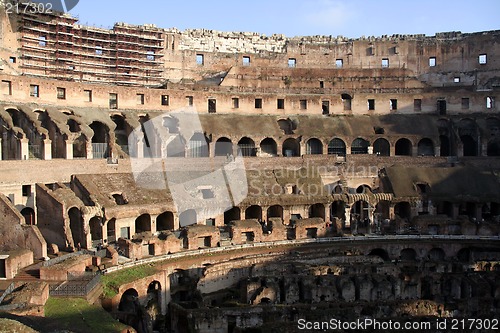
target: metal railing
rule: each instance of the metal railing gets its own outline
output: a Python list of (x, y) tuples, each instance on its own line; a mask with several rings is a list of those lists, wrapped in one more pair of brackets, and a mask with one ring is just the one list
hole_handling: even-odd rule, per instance
[(73, 280), (69, 280), (58, 285), (51, 285), (49, 289), (49, 295), (54, 297), (57, 296), (80, 297), (84, 297), (94, 290), (94, 289), (100, 282), (101, 275), (97, 274), (93, 275), (92, 279), (87, 281)]

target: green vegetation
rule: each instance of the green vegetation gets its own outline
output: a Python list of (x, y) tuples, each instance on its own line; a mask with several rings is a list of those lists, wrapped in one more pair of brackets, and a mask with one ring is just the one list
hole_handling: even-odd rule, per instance
[(117, 272), (106, 274), (102, 276), (101, 281), (104, 289), (103, 294), (105, 298), (111, 298), (118, 294), (119, 287), (124, 284), (132, 282), (149, 276), (157, 273), (155, 266), (151, 264), (147, 264), (145, 265), (137, 266), (132, 268), (126, 269), (121, 270)]
[(68, 330), (74, 332), (89, 332), (112, 333), (122, 332), (127, 326), (119, 322), (112, 318), (112, 316), (101, 307), (96, 305), (90, 305), (85, 299), (75, 298), (58, 298), (50, 297), (45, 306), (45, 317), (56, 323), (59, 330)]

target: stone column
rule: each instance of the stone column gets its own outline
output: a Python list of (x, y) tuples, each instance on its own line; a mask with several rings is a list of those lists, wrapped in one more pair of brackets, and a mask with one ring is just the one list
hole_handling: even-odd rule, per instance
[(369, 146), (368, 149), (368, 154), (371, 154), (369, 155), (373, 154), (374, 149), (373, 146)]
[(43, 142), (43, 154), (44, 152), (43, 159), (46, 160), (51, 160), (52, 158), (52, 148), (51, 143), (53, 142), (49, 139), (44, 139)]
[(390, 156), (394, 156), (396, 155), (395, 152), (396, 152), (395, 147), (394, 145), (390, 145), (390, 150), (389, 154)]
[(325, 145), (325, 142), (322, 142), (323, 146), (323, 150), (322, 154), (324, 155), (328, 155), (328, 147), (329, 143), (328, 141)]
[(207, 145), (209, 145), (209, 157), (213, 158), (214, 156), (215, 158), (215, 146), (216, 142), (211, 142)]
[(66, 159), (71, 160), (74, 158), (74, 151), (73, 142), (69, 141), (71, 140), (67, 140), (65, 141), (66, 151)]
[(307, 154), (307, 147), (306, 142), (302, 141), (299, 144), (300, 153), (299, 156), (302, 156)]
[(418, 145), (413, 145), (412, 148), (412, 155), (410, 156), (418, 156)]
[(0, 162), (2, 159), (2, 155), (3, 141), (1, 137), (0, 138)]
[(440, 156), (441, 154), (441, 147), (439, 146), (435, 146), (434, 149), (434, 156)]
[(162, 274), (163, 274), (161, 294), (161, 302), (160, 306), (161, 310), (161, 314), (165, 316), (167, 313), (168, 305), (171, 301), (170, 277), (168, 276), (172, 273), (169, 268), (168, 270), (163, 270)]
[(482, 156), (484, 157), (488, 156), (487, 152), (488, 148), (488, 144), (487, 142), (483, 142), (481, 146), (481, 143), (480, 146), (481, 150), (477, 153), (479, 153), (478, 156)]
[(464, 156), (463, 153), (463, 144), (461, 143), (457, 143), (457, 148), (456, 146), (457, 151), (457, 155), (458, 157), (462, 157)]
[(86, 147), (87, 155), (87, 159), (93, 159), (93, 151), (92, 142), (90, 141), (86, 141)]
[(22, 139), (20, 139), (21, 151), (21, 160), (28, 160), (29, 158), (29, 140), (26, 138)]
[(350, 228), (351, 226), (351, 207), (346, 205), (344, 209), (345, 209), (345, 226), (346, 228)]

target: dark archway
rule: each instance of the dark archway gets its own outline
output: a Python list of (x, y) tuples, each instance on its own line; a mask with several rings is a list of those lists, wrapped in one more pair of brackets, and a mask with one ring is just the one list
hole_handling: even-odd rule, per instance
[(411, 141), (405, 138), (401, 138), (396, 142), (395, 147), (395, 155), (398, 156), (412, 156), (412, 145)]
[(489, 141), (487, 147), (487, 156), (500, 156), (500, 139), (496, 138)]
[(68, 215), (70, 220), (70, 227), (74, 244), (73, 245), (77, 248), (86, 246), (84, 235), (83, 224), (83, 219), (81, 213), (79, 209), (74, 207), (68, 211)]
[(92, 243), (92, 247), (96, 247), (100, 244), (102, 245), (103, 238), (102, 231), (102, 218), (98, 217), (94, 217), (90, 219), (89, 224), (91, 236)]
[(448, 136), (444, 135), (440, 135), (439, 137), (440, 143), (440, 156), (451, 156), (451, 146), (450, 141)]
[(421, 156), (433, 156), (435, 155), (434, 148), (434, 144), (432, 140), (428, 138), (424, 138), (420, 140), (418, 144), (418, 155)]
[(285, 211), (281, 205), (272, 205), (274, 206), (270, 206), (267, 211), (267, 218), (281, 218), (283, 221), (284, 216), (283, 212)]
[(380, 248), (376, 248), (376, 249), (371, 250), (368, 255), (371, 256), (377, 256), (381, 258), (385, 261), (389, 261), (390, 259), (390, 258), (386, 250)]
[(334, 155), (345, 156), (346, 154), (346, 145), (344, 141), (338, 138), (334, 138), (329, 142), (328, 149), (328, 154), (330, 155)]
[(141, 214), (135, 221), (135, 232), (136, 234), (146, 232), (151, 232), (151, 216), (148, 214)]
[(351, 150), (351, 154), (368, 154), (368, 152), (369, 142), (361, 138), (356, 138), (352, 143)]
[(277, 144), (275, 140), (271, 138), (267, 138), (263, 140), (262, 140), (260, 144), (261, 156), (271, 156), (269, 157), (277, 156)]
[(257, 155), (257, 150), (255, 144), (255, 142), (251, 139), (247, 137), (243, 137), (238, 143), (238, 148), (241, 152), (241, 155), (245, 157), (253, 157)]
[(161, 291), (162, 289), (160, 281), (152, 281), (149, 285), (147, 291), (147, 303), (145, 307), (147, 311), (151, 316), (152, 321), (153, 331), (157, 331), (160, 327), (161, 309), (161, 299), (162, 295)]
[(477, 144), (475, 140), (469, 135), (464, 135), (460, 137), (463, 147), (463, 156), (477, 156)]
[(382, 138), (378, 138), (373, 144), (373, 153), (380, 156), (390, 156), (390, 146), (389, 142), (386, 139)]
[(206, 138), (204, 134), (200, 133), (195, 133), (191, 138), (189, 141), (188, 146), (188, 152), (187, 157), (195, 158), (202, 157), (209, 157), (209, 146)]
[(405, 248), (407, 249), (403, 249), (400, 254), (400, 259), (404, 261), (417, 261), (417, 252), (412, 248)]
[(138, 291), (132, 288), (127, 290), (123, 293), (118, 307), (118, 311), (124, 312), (132, 314), (137, 314), (139, 304), (138, 301)]
[(409, 202), (399, 202), (401, 203), (397, 203), (394, 208), (395, 215), (398, 215), (400, 218), (409, 220), (410, 222), (411, 216), (411, 206)]
[(241, 220), (241, 211), (239, 207), (234, 207), (224, 212), (224, 224), (227, 225), (232, 221), (239, 220)]
[(300, 145), (297, 139), (292, 138), (288, 138), (290, 139), (285, 140), (283, 144), (282, 155), (286, 157), (293, 157), (300, 156)]
[(252, 205), (245, 210), (245, 219), (258, 219), (260, 222), (262, 219), (262, 209), (260, 206), (256, 205)]
[(325, 208), (324, 204), (320, 203), (318, 203), (311, 205), (309, 208), (309, 218), (322, 218), (324, 221), (325, 219)]
[(179, 215), (179, 222), (181, 227), (197, 224), (197, 214), (195, 210), (191, 209), (190, 209), (183, 212)]
[(433, 248), (429, 251), (428, 256), (428, 258), (432, 261), (444, 261), (445, 259), (445, 253), (443, 249), (439, 248)]
[(158, 231), (163, 231), (168, 230), (172, 231), (175, 230), (174, 216), (172, 212), (168, 211), (165, 212), (157, 216), (156, 221), (157, 232)]
[(311, 155), (319, 155), (323, 154), (323, 145), (321, 141), (319, 139), (315, 138), (312, 138), (308, 140), (306, 144), (306, 154)]
[(22, 209), (20, 213), (21, 213), (25, 220), (25, 224), (30, 225), (36, 225), (35, 215), (35, 211), (30, 207), (26, 207)]
[(215, 144), (215, 156), (222, 156), (233, 155), (233, 146), (232, 142), (229, 138), (223, 137), (217, 140)]
[(104, 124), (95, 120), (89, 127), (93, 130), (94, 133), (92, 137), (93, 159), (100, 159), (109, 157), (109, 131), (108, 127)]
[(117, 219), (113, 218), (107, 222), (107, 241), (108, 243), (112, 243), (116, 241), (116, 220)]

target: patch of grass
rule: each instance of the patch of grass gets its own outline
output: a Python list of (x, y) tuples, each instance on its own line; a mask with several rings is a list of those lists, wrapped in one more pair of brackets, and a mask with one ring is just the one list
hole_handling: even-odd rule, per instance
[(85, 299), (75, 298), (58, 298), (50, 297), (45, 306), (45, 317), (55, 322), (59, 330), (69, 330), (75, 332), (92, 332), (113, 333), (122, 332), (127, 326), (112, 318), (112, 316), (101, 307), (96, 305), (90, 305)]
[(105, 298), (111, 298), (117, 295), (120, 286), (124, 284), (132, 282), (149, 276), (157, 273), (156, 266), (149, 264), (139, 266), (135, 267), (108, 274), (102, 276), (101, 281), (104, 289), (103, 294)]

